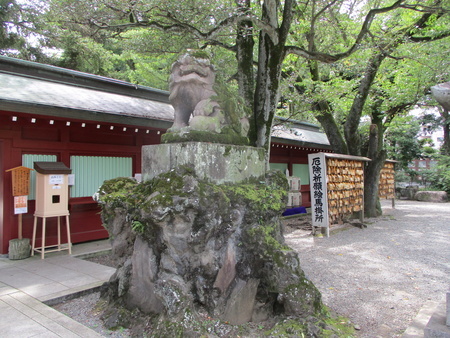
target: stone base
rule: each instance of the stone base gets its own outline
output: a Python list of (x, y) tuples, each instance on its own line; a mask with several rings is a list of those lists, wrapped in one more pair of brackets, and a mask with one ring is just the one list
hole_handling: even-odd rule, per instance
[(430, 319), (424, 330), (424, 338), (450, 338), (450, 327), (446, 325), (446, 315), (445, 304), (440, 304)]
[(199, 179), (203, 179), (216, 184), (229, 183), (238, 183), (250, 179), (260, 180), (264, 178), (266, 170), (266, 161), (264, 149), (255, 147), (218, 144), (214, 143), (194, 142), (186, 142), (184, 143), (177, 143), (143, 146), (142, 151), (142, 177), (143, 181), (149, 180), (161, 174), (181, 166), (189, 167)]
[(22, 238), (24, 239), (14, 239), (9, 241), (9, 250), (8, 255), (9, 259), (13, 260), (17, 260), (24, 259), (30, 257), (30, 251), (31, 247), (30, 244), (30, 239), (26, 238)]
[(450, 292), (447, 292), (446, 295), (446, 324), (449, 328), (450, 326)]

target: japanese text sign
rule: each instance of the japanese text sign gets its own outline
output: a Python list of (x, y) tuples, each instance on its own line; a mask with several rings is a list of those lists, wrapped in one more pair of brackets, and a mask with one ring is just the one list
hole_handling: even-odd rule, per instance
[(311, 202), (312, 225), (316, 227), (329, 227), (328, 207), (327, 192), (327, 184), (326, 165), (325, 154), (321, 153), (308, 154), (308, 162), (310, 178)]

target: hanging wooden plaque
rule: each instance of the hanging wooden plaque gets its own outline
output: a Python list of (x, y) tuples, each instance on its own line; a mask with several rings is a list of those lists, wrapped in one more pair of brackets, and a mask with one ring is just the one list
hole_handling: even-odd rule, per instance
[(22, 166), (18, 167), (7, 170), (7, 172), (11, 171), (12, 173), (12, 195), (15, 196), (22, 196), (29, 195), (30, 179), (30, 171), (34, 169), (32, 169), (25, 167)]

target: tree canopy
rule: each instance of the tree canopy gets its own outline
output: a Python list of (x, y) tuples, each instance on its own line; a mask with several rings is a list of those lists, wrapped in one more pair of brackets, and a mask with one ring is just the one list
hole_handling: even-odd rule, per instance
[[(373, 159), (365, 175), (375, 180), (366, 186), (374, 186), (387, 153), (383, 144), (384, 133), (396, 116), (404, 114), (415, 105), (425, 103), (429, 87), (433, 84), (449, 80), (448, 45), (450, 4), (448, 0), (312, 0), (306, 1), (284, 0), (187, 1), (135, 0), (33, 0), (20, 7), (33, 19), (31, 24), (24, 25), (19, 19), (3, 25), (3, 32), (18, 26), (24, 31), (32, 32), (41, 45), (59, 52), (50, 62), (62, 66), (166, 89), (170, 66), (177, 56), (188, 48), (203, 49), (209, 52), (221, 76), (236, 87), (248, 107), (252, 107), (250, 138), (253, 145), (269, 149), (272, 124), (276, 113), (301, 119), (305, 117), (317, 119), (326, 133), (335, 152), (356, 155), (365, 155)], [(1, 9), (2, 20), (15, 13), (10, 4), (18, 5), (13, 1), (1, 0), (10, 5)], [(366, 191), (373, 198), (365, 198), (373, 214), (376, 191)]]
[[(258, 1), (244, 0), (228, 1), (218, 0), (206, 2), (192, 0), (175, 2), (149, 0), (143, 1), (101, 0), (91, 1), (53, 0), (44, 2), (36, 0), (26, 2), (27, 13), (40, 13), (27, 28), (39, 34), (42, 44), (62, 51), (62, 56), (54, 62), (59, 65), (103, 75), (111, 76), (167, 89), (165, 80), (171, 63), (185, 48), (204, 48), (211, 52), (218, 69), (237, 81), (240, 93), (253, 108), (254, 120), (251, 138), (256, 145), (268, 147), (272, 120), (277, 110), (281, 88), (281, 81), (286, 65), (295, 60), (300, 69), (306, 67), (311, 74), (308, 79), (300, 74), (303, 81), (315, 82), (307, 93), (317, 96), (324, 92), (317, 83), (327, 77), (337, 86), (342, 77), (334, 75), (344, 72), (356, 82), (367, 62), (378, 63), (381, 57), (388, 58), (391, 51), (405, 42), (437, 40), (448, 35), (447, 23), (448, 5), (438, 0), (423, 1), (419, 3), (405, 0), (365, 1), (334, 0), (330, 1), (318, 0), (304, 2), (289, 0), (281, 2), (273, 0)], [(338, 114), (346, 119), (345, 134), (355, 136), (359, 123), (354, 123), (350, 110)], [(341, 61), (357, 53), (352, 64)], [(308, 100), (315, 109), (320, 100), (312, 100), (313, 95)]]

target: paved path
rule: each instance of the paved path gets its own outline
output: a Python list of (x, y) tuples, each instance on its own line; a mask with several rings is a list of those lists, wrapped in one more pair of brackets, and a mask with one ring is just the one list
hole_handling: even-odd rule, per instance
[[(79, 259), (68, 255), (66, 251), (47, 254), (45, 259), (41, 260), (40, 256), (35, 256), (22, 260), (10, 260), (6, 258), (0, 258), (0, 336), (5, 338), (44, 337), (102, 337), (94, 331), (80, 324), (43, 303), (62, 298), (100, 286), (114, 273), (115, 269)], [(110, 246), (106, 240), (73, 246), (73, 255), (79, 255), (91, 252), (107, 250)]]
[(288, 244), (299, 252), (301, 265), (307, 275), (322, 293), (324, 302), (341, 314), (349, 318), (360, 328), (359, 337), (399, 337), (411, 324), (421, 308), (432, 302), (436, 304), (444, 301), (446, 292), (450, 289), (450, 203), (425, 203), (414, 201), (396, 201), (396, 210), (391, 209), (390, 202), (383, 201), (384, 216), (378, 219), (367, 219), (368, 228), (360, 229), (355, 227), (332, 234), (329, 238), (315, 238), (298, 231), (288, 234), (286, 240)]

